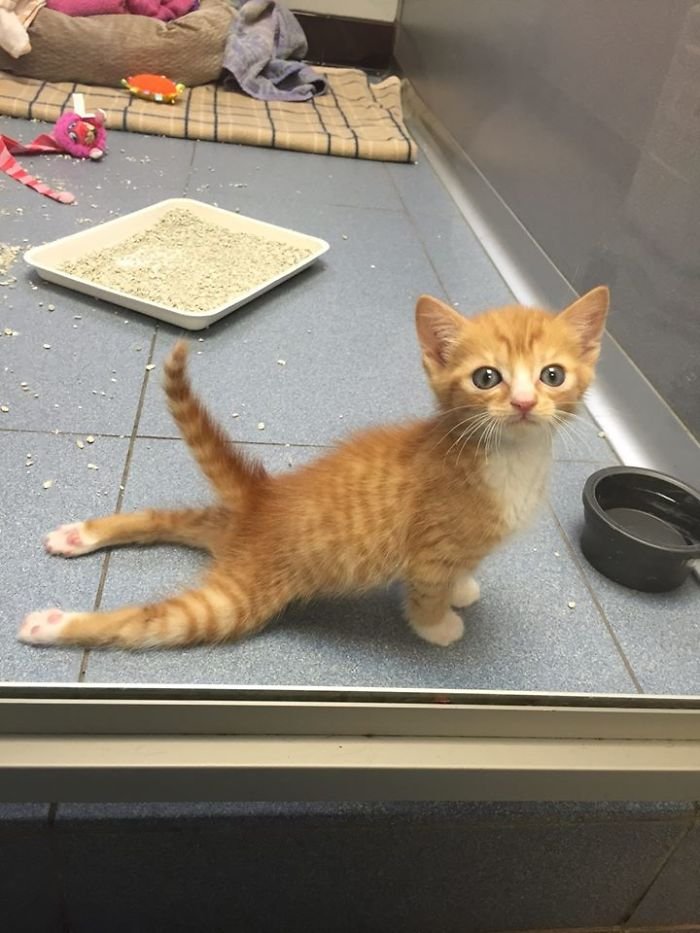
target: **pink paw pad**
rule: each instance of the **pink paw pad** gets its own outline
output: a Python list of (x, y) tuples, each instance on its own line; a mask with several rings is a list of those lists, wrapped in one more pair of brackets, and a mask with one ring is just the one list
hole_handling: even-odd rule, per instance
[(47, 552), (51, 554), (72, 557), (87, 553), (94, 549), (94, 542), (86, 540), (86, 535), (84, 531), (84, 523), (73, 523), (67, 525), (63, 525), (46, 535), (44, 539), (44, 545)]
[(68, 615), (59, 609), (53, 608), (46, 610), (34, 612), (26, 616), (18, 632), (18, 639), (28, 644), (43, 645), (55, 644), (62, 640), (61, 633), (68, 619)]

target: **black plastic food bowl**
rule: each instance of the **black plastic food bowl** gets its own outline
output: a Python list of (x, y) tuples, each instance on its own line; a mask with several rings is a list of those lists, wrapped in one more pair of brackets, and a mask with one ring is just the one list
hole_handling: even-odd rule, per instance
[(613, 467), (600, 470), (589, 477), (583, 489), (583, 499), (585, 523), (581, 536), (581, 548), (588, 561), (605, 576), (628, 587), (649, 592), (664, 592), (678, 587), (689, 575), (692, 561), (700, 557), (700, 493), (689, 486), (672, 478), (650, 470), (628, 467)]

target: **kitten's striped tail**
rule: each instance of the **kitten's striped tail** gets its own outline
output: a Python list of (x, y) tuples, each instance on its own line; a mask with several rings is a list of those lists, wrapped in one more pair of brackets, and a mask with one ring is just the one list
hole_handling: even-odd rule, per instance
[(251, 494), (268, 476), (262, 464), (249, 458), (233, 446), (225, 432), (215, 421), (192, 391), (187, 372), (187, 344), (183, 341), (178, 341), (166, 360), (164, 366), (164, 386), (170, 411), (184, 439), (192, 451), (201, 469), (224, 503), (236, 509), (243, 507), (250, 498)]

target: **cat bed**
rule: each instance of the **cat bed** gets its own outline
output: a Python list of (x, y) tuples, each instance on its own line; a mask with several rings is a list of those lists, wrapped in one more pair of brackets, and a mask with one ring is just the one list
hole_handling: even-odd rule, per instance
[(265, 102), (210, 84), (187, 89), (175, 105), (164, 105), (133, 98), (124, 90), (60, 83), (55, 84), (0, 73), (0, 114), (55, 122), (76, 90), (84, 94), (88, 110), (105, 110), (107, 128), (192, 139), (244, 144), (330, 155), (395, 162), (413, 162), (416, 158), (416, 147), (403, 122), (399, 78), (391, 77), (373, 85), (358, 69), (320, 69), (329, 81), (328, 93), (305, 102)]
[(33, 51), (15, 60), (0, 49), (0, 70), (19, 76), (55, 82), (68, 82), (104, 86), (118, 86), (124, 76), (141, 72), (163, 74), (190, 87), (216, 81), (221, 72), (224, 51), (234, 10), (229, 0), (202, 0), (200, 9), (167, 23), (153, 18), (129, 14), (74, 17), (44, 8), (37, 15), (29, 31)]

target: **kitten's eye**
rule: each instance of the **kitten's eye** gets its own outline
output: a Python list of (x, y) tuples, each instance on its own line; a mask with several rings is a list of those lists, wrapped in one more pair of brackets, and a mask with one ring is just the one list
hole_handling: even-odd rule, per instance
[(540, 380), (545, 384), (552, 387), (557, 387), (562, 385), (565, 380), (566, 376), (564, 368), (558, 365), (551, 365), (544, 368), (543, 369), (540, 374)]
[(502, 375), (498, 370), (490, 367), (479, 367), (472, 375), (472, 381), (477, 388), (485, 390), (493, 387), (499, 384), (502, 380)]

